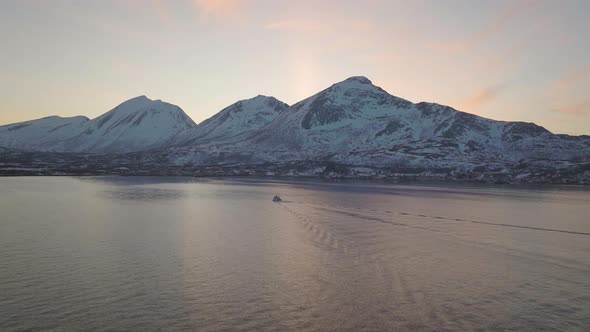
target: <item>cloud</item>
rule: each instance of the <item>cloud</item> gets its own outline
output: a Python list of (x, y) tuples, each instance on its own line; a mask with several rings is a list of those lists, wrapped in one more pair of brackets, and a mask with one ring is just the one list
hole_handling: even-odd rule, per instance
[(173, 20), (171, 18), (169, 10), (164, 0), (152, 0), (152, 7), (154, 11), (162, 23), (166, 25), (170, 25)]
[(352, 30), (357, 31), (368, 31), (372, 28), (372, 24), (369, 21), (360, 19), (338, 18), (333, 18), (323, 17), (321, 20), (317, 19), (299, 19), (295, 18), (270, 21), (263, 27), (270, 30), (278, 30), (288, 32), (323, 32), (321, 33), (340, 31), (348, 31)]
[(298, 32), (312, 32), (325, 31), (329, 29), (328, 23), (311, 20), (303, 19), (288, 19), (284, 20), (273, 21), (268, 23), (264, 26), (266, 29), (273, 30), (293, 31)]
[(583, 82), (584, 80), (588, 80), (588, 76), (590, 76), (590, 63), (586, 63), (576, 67), (567, 72), (553, 83), (555, 89), (567, 90), (572, 88)]
[[(50, 9), (53, 13), (61, 16), (65, 19), (74, 23), (82, 28), (86, 28), (90, 27), (111, 35), (112, 37), (120, 40), (126, 38), (132, 41), (149, 42), (153, 42), (153, 37), (148, 35), (143, 29), (133, 24), (128, 20), (121, 19), (121, 17), (115, 16), (109, 17), (101, 15), (101, 12), (92, 13), (86, 6), (65, 6), (55, 6)], [(116, 4), (116, 9), (123, 12), (126, 8), (127, 3), (121, 2)]]
[(572, 104), (560, 105), (555, 108), (555, 111), (562, 113), (576, 114), (577, 113), (584, 113), (588, 111), (590, 111), (590, 101), (585, 102)]
[[(261, 27), (272, 32), (282, 34), (282, 38), (289, 41), (290, 47), (316, 54), (323, 54), (343, 52), (355, 52), (364, 51), (371, 48), (373, 40), (370, 36), (375, 36), (372, 32), (374, 28), (373, 23), (367, 20), (352, 18), (344, 16), (324, 16), (320, 19), (310, 18), (289, 18), (270, 21), (262, 25)], [(344, 34), (347, 38), (341, 38)], [(329, 45), (325, 44), (329, 40)]]
[(478, 30), (474, 31), (470, 36), (464, 39), (444, 41), (432, 42), (431, 47), (439, 51), (442, 51), (450, 53), (457, 53), (469, 51), (478, 44), (486, 41), (507, 28), (510, 22), (515, 20), (526, 13), (534, 9), (534, 5), (538, 4), (539, 0), (521, 0), (510, 2), (498, 11), (491, 21)]
[(455, 103), (457, 105), (458, 109), (471, 112), (478, 109), (482, 106), (486, 104), (491, 102), (497, 98), (503, 88), (503, 85), (493, 85), (476, 91), (470, 95), (463, 98), (459, 100)]
[(584, 113), (590, 111), (590, 100), (587, 99), (587, 92), (590, 85), (590, 63), (586, 63), (575, 67), (567, 72), (551, 84), (548, 91), (549, 97), (552, 100), (553, 110), (561, 113), (572, 114)]
[(230, 20), (234, 20), (240, 18), (240, 11), (242, 4), (243, 0), (193, 0), (193, 3), (199, 12), (206, 16), (212, 16), (224, 19)]

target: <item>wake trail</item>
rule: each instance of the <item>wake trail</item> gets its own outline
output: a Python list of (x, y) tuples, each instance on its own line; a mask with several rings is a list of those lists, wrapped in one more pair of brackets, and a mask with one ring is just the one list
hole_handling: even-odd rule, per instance
[(315, 208), (315, 209), (323, 211), (331, 212), (345, 215), (347, 216), (359, 218), (371, 221), (374, 221), (386, 224), (391, 224), (391, 225), (407, 227), (417, 229), (429, 231), (439, 232), (441, 231), (425, 227), (411, 225), (406, 223), (396, 222), (375, 217), (368, 216), (360, 214), (342, 211), (333, 209), (323, 208)]
[[(402, 272), (403, 268), (397, 264), (395, 269), (391, 267), (392, 257), (381, 255), (382, 250), (370, 253), (360, 249), (359, 247), (351, 246), (349, 241), (344, 240), (323, 227), (308, 213), (301, 213), (288, 205), (295, 202), (285, 200), (277, 204), (283, 209), (297, 218), (303, 225), (306, 232), (311, 235), (312, 239), (322, 250), (335, 250), (347, 256), (355, 257), (355, 264), (370, 270), (372, 274), (379, 275), (384, 279), (391, 281), (385, 285), (391, 288), (390, 292), (401, 298), (406, 303), (416, 311), (421, 313), (422, 319), (427, 319), (426, 314), (432, 319), (442, 322), (447, 320), (443, 312), (426, 297), (422, 298), (417, 294), (420, 292)], [(435, 232), (440, 232), (439, 230), (381, 219), (356, 213), (326, 208), (312, 207), (316, 210), (342, 214), (350, 217), (399, 226)]]
[[(442, 216), (437, 216), (396, 211), (389, 210), (383, 211), (375, 209), (369, 209), (354, 207), (348, 207), (335, 205), (331, 205), (332, 208), (337, 208), (370, 212), (376, 212), (406, 216), (411, 216), (421, 218), (426, 218), (435, 219), (443, 221), (466, 222), (476, 224), (524, 229), (539, 231), (552, 232), (586, 236), (590, 236), (590, 232), (586, 232), (569, 230), (557, 229), (540, 227), (519, 225), (512, 224), (491, 222), (487, 221), (448, 217)], [(378, 218), (363, 216), (358, 216), (368, 219), (403, 226), (414, 227), (407, 224), (385, 221)], [(310, 203), (294, 201), (290, 201), (291, 203), (306, 204), (320, 206), (324, 209), (325, 204), (319, 205), (321, 204)], [(336, 210), (330, 210), (336, 212), (341, 212)]]

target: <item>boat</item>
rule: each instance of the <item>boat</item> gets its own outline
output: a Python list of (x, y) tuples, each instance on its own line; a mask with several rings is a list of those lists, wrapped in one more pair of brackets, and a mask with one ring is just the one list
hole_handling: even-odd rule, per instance
[(276, 195), (273, 197), (273, 202), (282, 202), (282, 200), (280, 196)]

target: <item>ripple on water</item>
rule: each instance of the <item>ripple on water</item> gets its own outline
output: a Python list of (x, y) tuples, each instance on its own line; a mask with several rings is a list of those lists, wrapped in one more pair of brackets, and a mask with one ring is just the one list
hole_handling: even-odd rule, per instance
[[(192, 182), (188, 179), (134, 178), (115, 179), (25, 178), (1, 182), (0, 201), (0, 330), (86, 330), (317, 331), (380, 331), (537, 330), (590, 331), (590, 244), (585, 233), (589, 233), (590, 197), (586, 191), (509, 189), (411, 186), (334, 183), (211, 180)], [(269, 201), (278, 192), (286, 200), (279, 205)]]

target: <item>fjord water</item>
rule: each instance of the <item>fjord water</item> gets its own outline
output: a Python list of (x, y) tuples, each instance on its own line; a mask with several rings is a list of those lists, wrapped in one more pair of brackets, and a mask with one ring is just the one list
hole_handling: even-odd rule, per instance
[[(40, 330), (107, 331), (137, 330), (274, 331), (373, 331), (396, 330), (445, 331), (468, 330), (538, 331), (543, 330), (590, 331), (590, 190), (578, 187), (514, 187), (475, 185), (389, 184), (378, 182), (328, 182), (317, 180), (285, 180), (87, 177), (0, 178), (0, 331)], [(279, 193), (285, 202), (273, 203), (271, 198)]]

